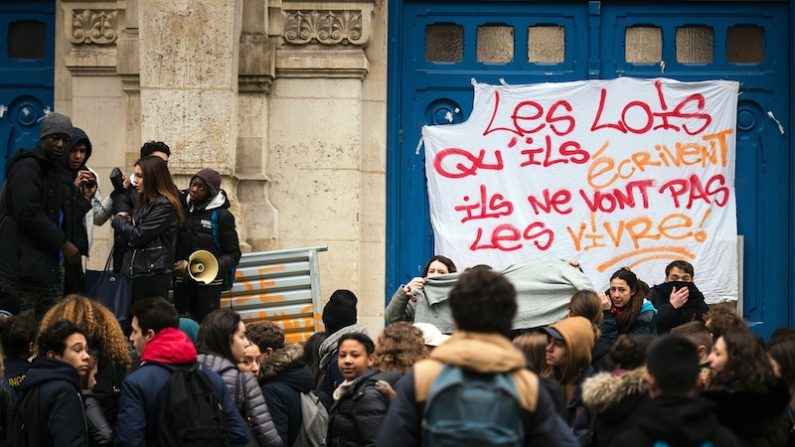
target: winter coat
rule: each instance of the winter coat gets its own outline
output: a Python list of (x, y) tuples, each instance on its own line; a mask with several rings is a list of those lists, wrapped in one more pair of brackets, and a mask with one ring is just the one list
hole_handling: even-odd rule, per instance
[[(114, 215), (120, 212), (125, 212), (131, 215), (133, 214), (137, 198), (137, 191), (132, 183), (132, 174), (130, 184), (126, 189), (119, 191), (113, 190), (109, 196), (112, 204), (111, 209), (112, 214)], [(127, 243), (121, 232), (114, 228), (113, 261), (113, 269), (116, 273), (121, 272), (123, 260), (129, 248)]]
[[(650, 300), (658, 312), (655, 321), (656, 329), (658, 334), (664, 334), (669, 332), (673, 328), (688, 322), (698, 320), (703, 320), (703, 316), (709, 309), (707, 304), (705, 303), (704, 296), (692, 282), (672, 281), (654, 286), (651, 290)], [(674, 309), (670, 302), (670, 295), (674, 287), (678, 290), (684, 287), (689, 289), (688, 299), (680, 309)]]
[(672, 447), (699, 447), (708, 442), (717, 447), (739, 447), (743, 444), (727, 429), (719, 424), (717, 419), (712, 412), (712, 406), (709, 402), (697, 397), (663, 395), (656, 398), (647, 400), (640, 405), (634, 424), (625, 428), (610, 446), (619, 447), (652, 447), (661, 441)]
[(38, 388), (38, 402), (30, 408), (38, 408), (38, 414), (19, 414), (23, 420), (31, 420), (38, 417), (38, 424), (42, 431), (40, 435), (40, 446), (89, 447), (89, 439), (84, 407), (81, 395), (81, 385), (77, 370), (70, 364), (59, 360), (43, 357), (39, 357), (31, 366), (22, 388), (23, 397), (34, 388)]
[(582, 390), (582, 398), (591, 418), (591, 447), (609, 447), (616, 436), (634, 425), (639, 405), (648, 399), (648, 386), (644, 379), (645, 368), (639, 368), (634, 370), (617, 372), (602, 372), (594, 375), (584, 382)]
[(121, 387), (126, 375), (127, 364), (119, 363), (115, 363), (107, 359), (107, 361), (100, 359), (98, 370), (95, 377), (96, 383), (92, 391), (92, 395), (97, 401), (101, 409), (104, 416), (111, 426), (115, 426), (118, 412)]
[(114, 217), (112, 222), (113, 228), (120, 233), (130, 248), (125, 254), (122, 268), (122, 272), (130, 278), (167, 273), (173, 272), (177, 232), (179, 227), (179, 223), (175, 209), (167, 199), (161, 196), (151, 203), (144, 205), (135, 211), (132, 222), (128, 222), (122, 217), (118, 215)]
[(270, 356), (263, 360), (260, 366), (260, 378), (262, 382), (262, 391), (267, 403), (270, 414), (284, 446), (292, 446), (296, 439), (302, 427), (301, 393), (309, 393), (314, 387), (313, 378), (310, 370), (303, 360), (303, 347), (298, 344), (290, 344), (281, 349), (274, 351)]
[(714, 411), (720, 424), (732, 431), (742, 442), (744, 447), (770, 447), (786, 445), (788, 432), (789, 420), (787, 410), (789, 402), (789, 393), (787, 387), (782, 381), (776, 379), (767, 385), (764, 391), (756, 391), (744, 390), (738, 391), (715, 387), (702, 392), (702, 397), (714, 403)]
[(85, 406), (85, 410), (91, 446), (112, 446), (114, 438), (113, 429), (111, 425), (105, 417), (101, 408), (98, 400), (91, 390), (83, 390), (82, 394)]
[(217, 373), (222, 379), (230, 395), (232, 395), (238, 410), (250, 426), (258, 444), (263, 447), (268, 446), (282, 446), (282, 442), (274, 425), (264, 397), (256, 379), (249, 373), (239, 371), (234, 363), (223, 357), (215, 354), (200, 354), (197, 361), (206, 368)]
[[(85, 220), (85, 216), (92, 208), (91, 202), (84, 197), (82, 193), (73, 183), (78, 174), (79, 170), (85, 169), (85, 165), (91, 157), (92, 145), (87, 135), (82, 129), (74, 128), (71, 143), (61, 159), (61, 174), (64, 178), (63, 228), (68, 238), (80, 251), (82, 255), (89, 256), (89, 242)], [(73, 172), (68, 164), (68, 156), (80, 142), (86, 145), (86, 157), (82, 166)]]
[[(158, 446), (158, 414), (160, 406), (159, 398), (172, 373), (170, 369), (160, 365), (189, 366), (197, 362), (196, 351), (186, 334), (175, 328), (166, 328), (157, 333), (146, 345), (141, 356), (142, 365), (127, 376), (122, 386), (116, 429), (116, 442), (123, 446)], [(203, 368), (202, 371), (212, 383), (215, 392), (223, 404), (223, 410), (226, 415), (233, 446), (247, 446), (248, 439), (247, 430), (244, 422), (236, 408), (235, 404), (222, 379), (213, 371)]]
[(465, 332), (461, 331), (453, 334), (451, 338), (432, 352), (430, 358), (417, 363), (408, 374), (401, 379), (378, 437), (378, 446), (397, 447), (421, 445), (423, 437), (422, 417), (429, 390), (434, 380), (444, 365), (453, 365), (484, 374), (512, 373), (521, 403), (521, 412), (525, 437), (524, 446), (577, 446), (577, 442), (564, 422), (556, 412), (549, 396), (539, 385), (537, 376), (526, 369), (524, 355), (502, 335)]
[(23, 359), (6, 357), (3, 361), (4, 365), (3, 387), (8, 393), (13, 402), (17, 402), (21, 394), (21, 388), (31, 364), (31, 363)]
[(618, 322), (614, 314), (609, 310), (603, 311), (603, 320), (599, 327), (601, 332), (601, 338), (610, 343), (615, 342), (619, 335), (625, 333), (629, 336), (642, 335), (656, 335), (655, 318), (657, 311), (649, 300), (644, 300), (639, 314), (634, 324), (625, 332), (620, 332)]
[(385, 398), (375, 387), (375, 383), (380, 380), (384, 380), (394, 387), (400, 377), (400, 373), (392, 372), (381, 372), (376, 369), (371, 369), (353, 381), (348, 390), (343, 393), (333, 404), (329, 417), (329, 424), (326, 445), (332, 447), (374, 446), (389, 405)]
[(320, 358), (319, 366), (322, 373), (322, 377), (318, 391), (319, 397), (327, 409), (330, 410), (333, 403), (332, 394), (336, 389), (344, 380), (339, 370), (338, 363), (337, 348), (339, 340), (343, 335), (356, 332), (367, 335), (367, 329), (362, 326), (354, 324), (340, 329), (329, 336), (320, 346), (318, 350), (318, 354)]
[[(230, 204), (224, 191), (219, 191), (217, 195), (204, 203), (198, 204), (191, 201), (188, 191), (181, 191), (185, 218), (185, 223), (179, 230), (175, 260), (187, 260), (192, 253), (197, 250), (205, 250), (210, 252), (216, 257), (219, 267), (216, 281), (220, 284), (228, 271), (239, 262), (241, 254), (234, 216), (229, 211)], [(212, 227), (212, 216), (213, 212), (217, 212), (217, 229), (220, 246), (216, 242)]]
[(565, 365), (555, 367), (555, 375), (562, 388), (565, 406), (565, 418), (580, 445), (586, 445), (588, 438), (589, 416), (581, 396), (583, 382), (593, 374), (593, 369), (591, 365), (591, 351), (594, 345), (594, 334), (591, 321), (583, 317), (569, 317), (549, 326), (556, 330), (563, 336), (566, 349)]
[(67, 238), (60, 225), (64, 198), (63, 178), (59, 172), (60, 167), (57, 161), (47, 159), (44, 148), (40, 145), (32, 151), (21, 151), (7, 164), (6, 171), (5, 196), (3, 200), (7, 218), (0, 225), (0, 278), (25, 288), (47, 291), (54, 287), (58, 276), (61, 249)]

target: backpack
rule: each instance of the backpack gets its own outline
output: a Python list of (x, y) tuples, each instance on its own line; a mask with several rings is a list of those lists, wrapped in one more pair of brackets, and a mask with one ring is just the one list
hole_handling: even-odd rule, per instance
[(221, 398), (217, 396), (212, 384), (196, 363), (187, 367), (175, 367), (171, 365), (155, 363), (173, 372), (161, 393), (160, 404), (158, 412), (158, 439), (161, 447), (177, 446), (231, 446), (231, 436)]
[(521, 402), (511, 374), (481, 374), (446, 364), (432, 383), (423, 411), (423, 422), (425, 443), (428, 447), (441, 446), (494, 446), (498, 447), (523, 446), (524, 434), (521, 416)]
[[(211, 217), (211, 229), (213, 238), (215, 243), (220, 250), (223, 250), (218, 222), (218, 215), (221, 208), (216, 208), (212, 210)], [(223, 277), (222, 290), (225, 291), (229, 290), (233, 287), (235, 279), (237, 267), (235, 263)]]
[(33, 387), (26, 392), (21, 399), (14, 403), (7, 417), (4, 433), (5, 437), (2, 445), (5, 447), (18, 447), (37, 446), (51, 442), (50, 438), (40, 425), (40, 416), (38, 402), (38, 387)]
[(300, 431), (292, 447), (320, 447), (325, 445), (326, 438), (328, 430), (329, 416), (325, 407), (314, 392), (300, 393), (300, 401), (302, 420)]

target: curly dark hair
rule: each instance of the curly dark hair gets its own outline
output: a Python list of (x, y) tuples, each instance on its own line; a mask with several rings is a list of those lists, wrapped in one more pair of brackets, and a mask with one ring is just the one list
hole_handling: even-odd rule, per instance
[(426, 357), (424, 339), (421, 330), (407, 322), (397, 322), (384, 329), (378, 338), (375, 351), (376, 365), (382, 371), (394, 371), (405, 373), (418, 361)]
[(85, 329), (88, 340), (101, 365), (105, 366), (108, 361), (126, 365), (130, 364), (130, 360), (127, 340), (119, 323), (112, 311), (98, 301), (76, 294), (71, 294), (50, 308), (41, 320), (40, 332), (44, 331), (55, 322), (61, 320), (68, 320)]
[(747, 329), (747, 324), (743, 318), (736, 311), (722, 307), (713, 307), (706, 312), (703, 317), (705, 323), (708, 330), (712, 333), (714, 342), (727, 331), (732, 330), (743, 330)]
[(52, 351), (62, 357), (67, 348), (66, 343), (68, 338), (75, 333), (81, 334), (87, 338), (85, 330), (73, 322), (66, 320), (61, 320), (50, 323), (47, 327), (43, 327), (38, 336), (38, 352), (40, 356), (44, 356), (48, 351)]
[(498, 333), (509, 336), (518, 307), (515, 286), (502, 275), (493, 271), (485, 270), (472, 270), (462, 274), (450, 293), (449, 300), (453, 318), (459, 330), (483, 333)]
[(275, 351), (285, 346), (285, 333), (283, 329), (271, 321), (266, 320), (246, 324), (247, 337), (252, 343), (256, 344), (263, 353), (269, 348)]
[(724, 368), (714, 374), (710, 386), (724, 388), (736, 391), (764, 391), (774, 376), (772, 368), (762, 340), (759, 336), (747, 330), (730, 329), (721, 336), (725, 344), (728, 358)]

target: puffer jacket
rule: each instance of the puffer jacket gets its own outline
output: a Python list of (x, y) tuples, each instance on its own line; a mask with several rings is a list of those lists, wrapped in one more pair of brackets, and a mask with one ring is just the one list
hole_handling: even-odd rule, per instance
[(641, 367), (630, 371), (601, 372), (584, 381), (582, 397), (592, 419), (590, 438), (592, 447), (610, 446), (613, 440), (627, 428), (635, 425), (637, 411), (641, 403), (648, 399), (648, 386), (644, 379), (645, 368)]
[[(185, 224), (179, 229), (176, 256), (176, 260), (186, 260), (195, 250), (207, 250), (217, 258), (219, 268), (216, 278), (222, 280), (229, 270), (240, 261), (241, 254), (238, 236), (235, 225), (234, 215), (229, 211), (230, 203), (224, 191), (219, 191), (216, 196), (203, 203), (198, 204), (191, 201), (187, 190), (182, 190), (181, 195), (185, 218)], [(212, 221), (213, 212), (217, 212), (217, 230), (220, 247), (213, 234)]]
[(312, 374), (310, 370), (303, 360), (303, 347), (299, 344), (290, 344), (281, 349), (275, 351), (261, 363), (260, 378), (264, 395), (273, 421), (285, 446), (292, 446), (299, 434), (303, 420), (301, 406), (301, 393), (309, 393), (314, 386)]
[(2, 199), (8, 219), (0, 220), (0, 263), (0, 278), (19, 285), (27, 289), (49, 290), (55, 285), (59, 267), (60, 250), (67, 239), (60, 225), (64, 196), (63, 179), (59, 172), (60, 168), (58, 161), (47, 159), (46, 150), (41, 146), (37, 146), (33, 151), (21, 150), (6, 164), (6, 179), (4, 191), (6, 195)]
[(329, 429), (327, 439), (327, 446), (337, 447), (374, 446), (388, 409), (389, 404), (382, 395), (375, 387), (375, 383), (380, 380), (384, 380), (394, 387), (401, 376), (398, 372), (381, 372), (376, 369), (371, 369), (353, 381), (349, 389), (343, 393), (333, 405), (329, 417)]
[(112, 222), (113, 229), (119, 232), (130, 248), (125, 254), (122, 271), (126, 276), (133, 278), (158, 274), (169, 273), (173, 271), (177, 234), (179, 223), (175, 209), (167, 199), (161, 196), (153, 202), (143, 206), (135, 211), (132, 222), (128, 222), (120, 216), (115, 216)]
[(233, 363), (224, 357), (214, 354), (199, 354), (197, 360), (202, 366), (215, 372), (221, 377), (229, 392), (233, 397), (240, 413), (248, 423), (258, 444), (262, 447), (269, 446), (278, 447), (283, 445), (272, 419), (265, 399), (257, 382), (253, 375), (239, 371)]

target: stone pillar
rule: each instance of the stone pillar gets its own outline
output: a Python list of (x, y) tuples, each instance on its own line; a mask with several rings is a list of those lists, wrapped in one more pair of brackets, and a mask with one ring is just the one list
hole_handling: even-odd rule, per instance
[[(138, 20), (140, 55), (141, 136), (143, 140), (163, 140), (172, 148), (171, 173), (188, 176), (203, 167), (211, 167), (224, 174), (227, 183), (234, 169), (237, 137), (238, 85), (238, 60), (243, 0), (138, 0)], [(229, 193), (234, 191), (234, 185), (225, 185)]]

